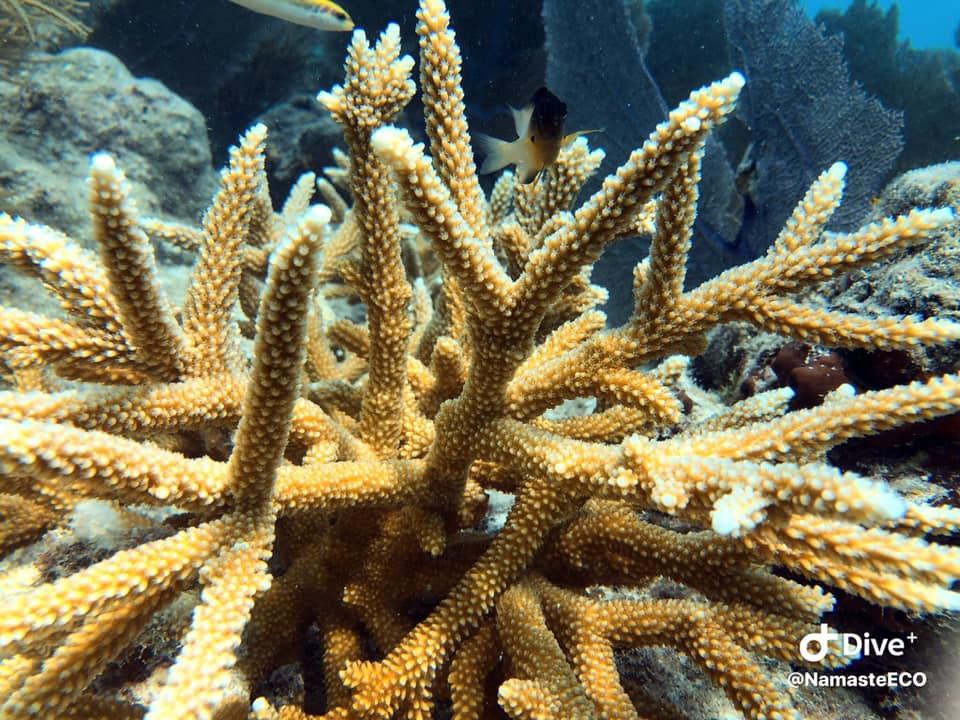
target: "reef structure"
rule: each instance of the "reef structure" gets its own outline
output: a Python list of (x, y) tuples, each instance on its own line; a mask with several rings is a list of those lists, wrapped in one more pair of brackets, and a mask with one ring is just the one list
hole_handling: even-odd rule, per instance
[[(905, 348), (960, 339), (960, 325), (941, 320), (844, 315), (796, 300), (797, 292), (923, 241), (953, 222), (950, 210), (918, 210), (847, 233), (823, 232), (842, 196), (845, 167), (834, 164), (817, 180), (765, 256), (683, 292), (705, 138), (733, 109), (745, 79), (737, 73), (692, 93), (588, 200), (573, 210), (577, 192), (603, 156), (580, 139), (564, 149), (549, 180), (525, 187), (505, 173), (487, 200), (477, 180), (460, 83), (461, 59), (442, 0), (420, 1), (420, 83), (431, 152), (391, 124), (416, 91), (395, 25), (373, 45), (357, 30), (350, 45), (344, 83), (318, 98), (344, 128), (353, 205), (310, 206), (313, 177), (297, 185), (281, 214), (271, 209), (263, 164), (266, 128), (255, 126), (240, 140), (200, 229), (141, 220), (111, 157), (93, 156), (89, 198), (100, 259), (54, 230), (0, 217), (0, 259), (41, 279), (62, 305), (62, 318), (8, 307), (0, 309), (0, 351), (13, 388), (0, 393), (0, 544), (8, 555), (1, 581), (6, 601), (0, 611), (0, 716), (109, 718), (428, 718), (448, 706), (454, 718), (638, 718), (645, 693), (620, 674), (617, 649), (666, 645), (693, 659), (749, 719), (798, 718), (790, 693), (771, 679), (760, 657), (796, 662), (800, 638), (818, 628), (836, 587), (878, 605), (919, 613), (956, 612), (960, 549), (930, 539), (957, 531), (960, 511), (900, 495), (881, 480), (839, 472), (824, 453), (848, 439), (960, 411), (960, 377), (953, 375), (861, 395), (835, 391), (819, 408), (788, 412), (789, 391), (766, 392), (695, 423), (685, 418), (679, 384), (685, 356), (702, 352), (706, 331), (736, 320), (812, 343), (863, 348)], [(65, 576), (49, 580), (17, 554), (91, 498), (109, 502), (157, 534)], [(97, 683), (111, 661), (178, 600), (200, 589), (171, 667), (156, 668), (158, 684), (139, 696)], [(607, 245), (640, 227), (653, 233), (651, 252), (634, 272), (635, 311), (626, 325), (607, 329), (588, 271)], [(199, 252), (182, 308), (173, 309), (158, 284), (148, 231)], [(313, 663), (314, 697), (270, 698), (259, 691), (274, 670), (297, 659)], [(366, 324), (333, 318), (318, 281), (335, 271), (366, 308)], [(402, 250), (410, 234), (404, 218), (441, 266), (434, 288), (409, 277)], [(503, 523), (478, 526), (494, 489), (513, 498)], [(589, 412), (558, 419), (547, 410), (579, 397), (597, 401)], [(660, 576), (687, 590), (678, 597), (655, 597), (639, 591)], [(835, 668), (848, 660), (832, 645), (816, 665)], [(319, 638), (320, 655), (304, 652), (308, 632)]]

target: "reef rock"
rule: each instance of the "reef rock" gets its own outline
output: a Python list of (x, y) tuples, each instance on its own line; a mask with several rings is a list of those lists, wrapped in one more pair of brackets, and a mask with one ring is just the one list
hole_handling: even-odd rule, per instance
[(6, 120), (0, 128), (0, 207), (9, 213), (23, 216), (83, 236), (90, 226), (86, 200), (75, 193), (76, 181), (87, 174), (90, 154), (101, 151), (110, 152), (126, 170), (137, 202), (145, 215), (159, 214), (196, 221), (217, 185), (203, 117), (197, 109), (155, 80), (134, 77), (114, 55), (90, 48), (74, 48), (26, 66), (13, 78), (0, 81), (0, 113)]
[[(920, 248), (905, 249), (894, 261), (877, 266), (865, 268), (823, 287), (822, 291), (833, 306), (844, 311), (876, 314), (911, 315), (956, 320), (960, 319), (960, 221), (954, 222), (940, 230), (933, 241)], [(960, 212), (960, 162), (954, 161), (909, 171), (891, 181), (874, 202), (871, 220), (878, 220), (916, 208), (952, 207), (955, 214)], [(929, 372), (946, 371), (956, 366), (960, 351), (954, 342), (936, 349), (916, 349), (925, 356), (917, 359), (921, 368)]]

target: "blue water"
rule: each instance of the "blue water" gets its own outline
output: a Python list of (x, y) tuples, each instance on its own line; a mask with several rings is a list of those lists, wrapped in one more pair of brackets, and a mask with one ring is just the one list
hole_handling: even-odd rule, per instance
[[(893, 4), (900, 4), (900, 25), (901, 37), (909, 40), (914, 48), (940, 48), (955, 47), (954, 34), (960, 22), (960, 2), (956, 0), (906, 0), (896, 3), (891, 0), (879, 0), (879, 5), (885, 10)], [(804, 0), (802, 4), (806, 7), (811, 16), (815, 16), (818, 11), (825, 8), (832, 9), (845, 9), (851, 3), (841, 0)]]

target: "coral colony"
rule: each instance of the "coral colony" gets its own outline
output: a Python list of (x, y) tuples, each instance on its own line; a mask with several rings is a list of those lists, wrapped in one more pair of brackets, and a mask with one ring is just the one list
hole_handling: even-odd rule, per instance
[[(346, 133), (353, 205), (309, 206), (314, 178), (297, 184), (281, 215), (271, 209), (264, 171), (265, 127), (244, 134), (200, 229), (140, 220), (112, 158), (93, 156), (88, 189), (99, 260), (61, 233), (6, 216), (0, 217), (0, 258), (42, 281), (63, 308), (58, 318), (10, 307), (0, 309), (0, 348), (11, 386), (0, 394), (1, 544), (8, 556), (0, 582), (0, 714), (5, 718), (427, 718), (447, 706), (459, 720), (504, 712), (511, 718), (636, 718), (644, 695), (617, 663), (621, 649), (667, 645), (697, 663), (746, 718), (797, 718), (794, 699), (763, 657), (802, 664), (796, 648), (808, 633), (836, 633), (820, 623), (835, 587), (883, 607), (928, 614), (959, 609), (960, 549), (935, 541), (960, 525), (960, 510), (904, 498), (880, 480), (840, 472), (827, 463), (824, 452), (850, 438), (960, 411), (960, 377), (951, 375), (871, 393), (834, 392), (817, 408), (788, 412), (789, 390), (760, 394), (700, 421), (685, 416), (679, 388), (686, 357), (703, 351), (707, 330), (735, 320), (811, 343), (862, 348), (901, 348), (960, 339), (960, 326), (942, 320), (838, 314), (797, 301), (796, 292), (924, 241), (953, 220), (949, 210), (918, 210), (841, 235), (822, 231), (841, 198), (846, 167), (834, 164), (813, 184), (766, 255), (684, 293), (683, 282), (706, 137), (733, 109), (745, 79), (737, 73), (692, 93), (590, 198), (574, 210), (578, 190), (603, 158), (581, 138), (564, 149), (551, 176), (528, 186), (505, 173), (487, 199), (477, 183), (460, 82), (460, 57), (442, 0), (422, 0), (419, 11), (420, 83), (429, 148), (391, 124), (416, 91), (395, 25), (371, 48), (363, 32), (353, 34), (343, 84), (318, 97)], [(29, 549), (92, 500), (111, 505), (137, 538), (94, 562), (53, 574)], [(588, 273), (605, 246), (640, 229), (653, 233), (650, 254), (634, 271), (635, 312), (624, 326), (608, 329)], [(144, 680), (125, 682), (114, 661), (130, 645), (144, 644), (179, 611), (185, 626), (173, 652)], [(160, 288), (147, 232), (197, 250), (183, 305), (174, 309)], [(312, 694), (269, 692), (267, 678), (296, 659), (312, 665)], [(345, 293), (364, 301), (364, 325), (331, 314)], [(494, 489), (513, 499), (503, 522), (482, 522)], [(588, 411), (563, 418), (546, 411), (576, 397), (596, 399)], [(657, 576), (684, 590), (663, 597), (640, 592)], [(851, 660), (832, 645), (815, 666), (836, 667)], [(303, 660), (308, 633), (320, 648)]]

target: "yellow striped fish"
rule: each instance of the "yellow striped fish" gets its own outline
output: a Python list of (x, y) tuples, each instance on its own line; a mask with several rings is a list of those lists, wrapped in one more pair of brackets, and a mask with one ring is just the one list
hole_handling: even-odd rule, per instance
[(349, 31), (353, 29), (354, 24), (349, 14), (337, 4), (328, 0), (231, 0), (235, 3), (257, 12), (279, 18), (296, 24), (328, 31)]

